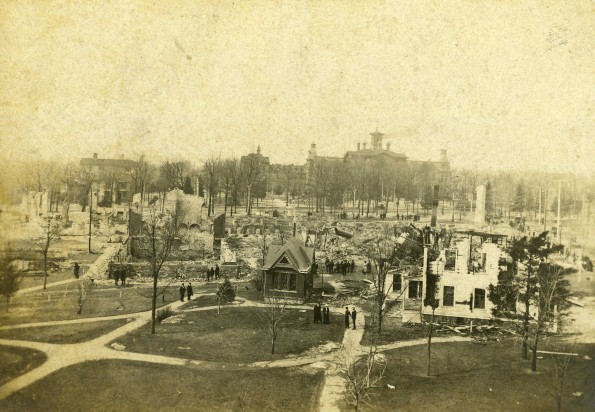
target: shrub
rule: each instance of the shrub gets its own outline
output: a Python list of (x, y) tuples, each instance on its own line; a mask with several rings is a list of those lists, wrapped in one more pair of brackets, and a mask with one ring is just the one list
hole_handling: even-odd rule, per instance
[(223, 301), (227, 302), (231, 302), (234, 301), (236, 294), (235, 289), (231, 283), (228, 278), (226, 278), (223, 283), (224, 284), (221, 284), (217, 292), (217, 296)]
[(263, 277), (261, 276), (257, 276), (253, 278), (252, 281), (257, 291), (259, 291), (259, 292), (263, 290), (263, 283), (264, 285)]
[(174, 316), (174, 312), (170, 307), (166, 307), (162, 309), (157, 311), (156, 316), (156, 321), (161, 322), (169, 317)]

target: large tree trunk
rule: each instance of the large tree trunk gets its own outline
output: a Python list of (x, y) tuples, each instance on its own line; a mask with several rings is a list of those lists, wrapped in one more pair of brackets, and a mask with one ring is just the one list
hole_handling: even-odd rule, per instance
[[(151, 314), (152, 318), (151, 329), (151, 334), (155, 334), (156, 318), (156, 312), (157, 290), (157, 274), (153, 273), (153, 285), (152, 306), (152, 310)], [(155, 272), (155, 269), (152, 271)]]
[(433, 308), (429, 327), (428, 342), (428, 350), (427, 371), (427, 376), (431, 376), (431, 344), (433, 332), (433, 326), (435, 309)]
[(44, 278), (43, 289), (46, 290), (47, 282), (47, 277), (48, 275), (47, 270), (48, 252), (47, 247), (44, 251), (43, 256), (44, 254)]
[(538, 342), (540, 335), (539, 328), (539, 324), (536, 331), (533, 344), (532, 351), (531, 370), (534, 372), (538, 371), (537, 370), (537, 352)]
[(530, 310), (529, 291), (528, 291), (530, 280), (530, 273), (529, 271), (527, 281), (527, 290), (525, 294), (524, 300), (525, 306), (525, 311), (523, 319), (523, 331), (522, 354), (522, 359), (528, 359), (528, 349), (529, 327), (529, 310)]
[(275, 352), (275, 345), (276, 337), (272, 337), (271, 340), (271, 354), (274, 354)]

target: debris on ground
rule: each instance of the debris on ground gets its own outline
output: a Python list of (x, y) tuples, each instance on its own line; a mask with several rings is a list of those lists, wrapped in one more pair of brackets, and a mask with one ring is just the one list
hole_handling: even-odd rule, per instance
[(109, 346), (116, 350), (121, 351), (122, 351), (126, 350), (126, 346), (123, 345), (117, 342), (114, 342)]

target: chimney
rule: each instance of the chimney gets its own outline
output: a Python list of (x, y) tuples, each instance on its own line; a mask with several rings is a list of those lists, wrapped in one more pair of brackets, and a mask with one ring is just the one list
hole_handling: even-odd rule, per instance
[(261, 154), (261, 149), (260, 145), (258, 145), (257, 150), (257, 154)]
[(309, 151), (308, 156), (309, 154), (309, 159), (313, 159), (317, 157), (316, 150), (316, 144), (314, 143), (311, 144), (311, 149)]
[(363, 150), (366, 150), (366, 146), (367, 144), (365, 141), (363, 144)]
[(441, 150), (440, 161), (443, 162), (448, 162), (447, 154), (447, 150), (443, 149)]
[(357, 151), (361, 150), (360, 149), (361, 144), (358, 142), (357, 145)]
[(98, 157), (98, 153), (93, 153), (93, 159), (97, 159)]
[(387, 142), (386, 145), (386, 150), (389, 151), (390, 151), (390, 147), (391, 143), (389, 142)]

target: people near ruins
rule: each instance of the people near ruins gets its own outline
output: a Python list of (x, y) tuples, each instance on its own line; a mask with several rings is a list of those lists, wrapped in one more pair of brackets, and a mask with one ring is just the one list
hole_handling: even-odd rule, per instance
[(353, 273), (355, 268), (355, 263), (353, 259), (351, 259), (350, 266), (350, 273)]
[(314, 307), (314, 323), (321, 323), (321, 307), (319, 303), (317, 302)]
[(191, 283), (189, 282), (188, 286), (186, 288), (186, 292), (187, 300), (190, 301), (193, 295), (193, 289)]
[(356, 319), (357, 315), (356, 308), (354, 307), (352, 307), (351, 317), (353, 322), (353, 330), (357, 329), (356, 328)]
[(74, 271), (74, 276), (77, 280), (79, 278), (80, 270), (80, 266), (78, 262), (75, 262), (74, 265), (73, 269)]
[(323, 318), (323, 323), (326, 324), (330, 324), (330, 310), (327, 304), (325, 306), (323, 309), (323, 314), (322, 312)]
[(350, 324), (351, 313), (350, 312), (347, 306), (345, 309), (345, 328), (349, 328)]
[(180, 296), (180, 300), (183, 302), (184, 301), (184, 297), (186, 292), (186, 288), (184, 284), (185, 283), (182, 283), (179, 289)]
[(214, 272), (215, 278), (217, 281), (220, 277), (220, 269), (218, 264), (216, 264), (215, 267)]

